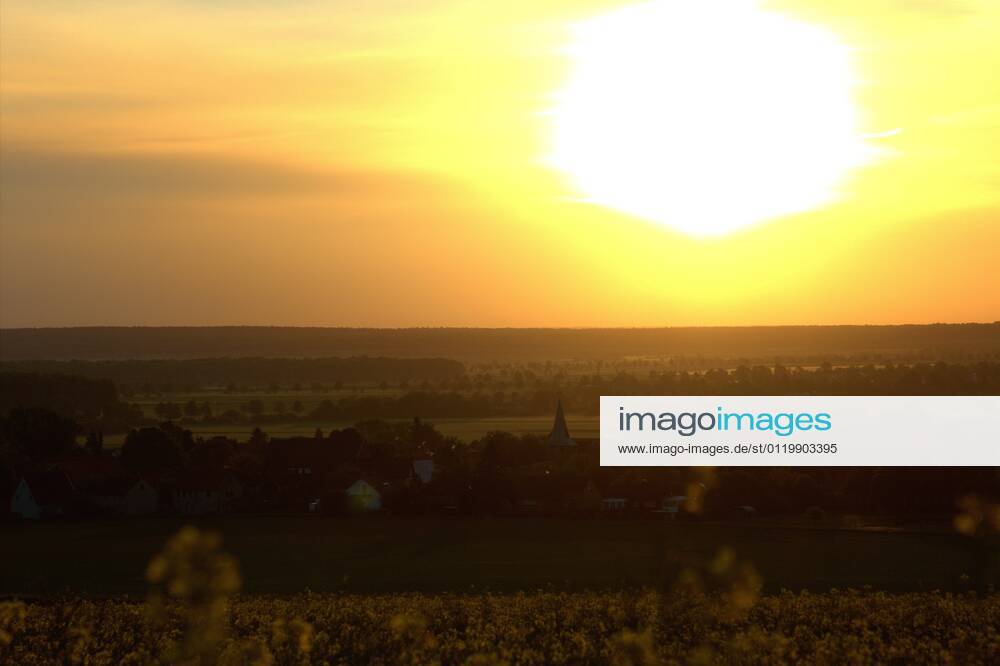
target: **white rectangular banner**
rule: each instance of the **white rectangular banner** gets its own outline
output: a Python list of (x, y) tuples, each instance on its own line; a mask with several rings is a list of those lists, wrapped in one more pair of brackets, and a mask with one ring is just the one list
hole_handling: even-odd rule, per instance
[(1000, 466), (1000, 396), (602, 396), (600, 406), (600, 465), (609, 466)]

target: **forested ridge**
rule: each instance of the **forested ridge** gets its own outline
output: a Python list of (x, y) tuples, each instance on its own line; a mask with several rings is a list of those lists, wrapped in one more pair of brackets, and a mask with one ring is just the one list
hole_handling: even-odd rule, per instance
[(678, 357), (683, 356), (729, 357), (772, 362), (779, 356), (783, 362), (832, 361), (845, 355), (872, 360), (966, 360), (1000, 355), (1000, 322), (988, 323), (914, 325), (628, 328), (417, 328), (393, 329), (279, 327), (105, 327), (0, 329), (0, 360), (76, 359), (144, 359), (161, 358), (385, 356), (394, 357), (442, 357), (462, 360), (477, 359), (535, 360), (621, 358), (632, 356)]

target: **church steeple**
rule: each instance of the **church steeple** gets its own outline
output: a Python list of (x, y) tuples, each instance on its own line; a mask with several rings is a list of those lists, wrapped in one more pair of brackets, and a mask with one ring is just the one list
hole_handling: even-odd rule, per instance
[(549, 445), (554, 446), (576, 446), (576, 442), (570, 437), (561, 400), (558, 400), (557, 407), (553, 428), (548, 439)]

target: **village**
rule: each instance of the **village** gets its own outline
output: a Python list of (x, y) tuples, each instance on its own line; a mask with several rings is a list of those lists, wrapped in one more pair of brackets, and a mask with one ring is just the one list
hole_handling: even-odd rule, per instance
[(235, 513), (307, 513), (338, 515), (374, 513), (439, 513), (482, 512), (511, 514), (650, 515), (676, 517), (686, 497), (657, 484), (640, 484), (627, 490), (614, 483), (614, 494), (602, 493), (592, 473), (597, 457), (597, 441), (572, 439), (560, 402), (548, 438), (491, 433), (479, 445), (470, 447), (450, 440), (419, 419), (403, 424), (372, 422), (311, 437), (270, 438), (258, 428), (245, 443), (222, 437), (195, 440), (190, 432), (168, 422), (158, 427), (134, 430), (120, 449), (105, 450), (96, 435), (87, 444), (38, 465), (15, 480), (9, 502), (10, 518), (25, 520), (68, 520), (94, 517), (168, 515), (194, 516)]

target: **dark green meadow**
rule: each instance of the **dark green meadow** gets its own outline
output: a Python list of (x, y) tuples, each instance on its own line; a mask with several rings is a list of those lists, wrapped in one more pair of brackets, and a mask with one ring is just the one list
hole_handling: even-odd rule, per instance
[[(984, 561), (974, 542), (954, 533), (835, 529), (650, 520), (594, 520), (549, 518), (395, 517), (232, 516), (195, 522), (198, 526), (221, 532), (225, 548), (241, 562), (245, 593), (356, 592), (527, 590), (546, 588), (576, 590), (659, 586), (686, 568), (701, 566), (726, 547), (757, 570), (767, 591), (871, 587), (885, 591), (966, 590)], [(142, 594), (146, 588), (143, 568), (184, 522), (180, 517), (71, 523), (8, 523), (0, 525), (0, 590), (3, 595), (52, 595), (68, 592)]]

